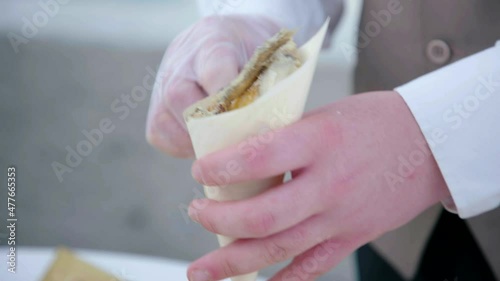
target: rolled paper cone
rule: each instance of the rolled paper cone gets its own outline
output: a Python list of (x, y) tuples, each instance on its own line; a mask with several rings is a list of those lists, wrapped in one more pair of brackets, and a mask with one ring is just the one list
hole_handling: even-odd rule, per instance
[[(239, 151), (243, 157), (249, 158), (263, 146), (273, 141), (273, 130), (286, 126), (300, 119), (302, 116), (319, 55), (328, 26), (329, 18), (315, 35), (298, 50), (303, 62), (302, 66), (288, 77), (278, 83), (251, 104), (233, 111), (225, 112), (217, 115), (200, 118), (191, 118), (190, 115), (196, 106), (203, 105), (203, 101), (186, 109), (184, 115), (197, 159), (211, 153), (239, 143)], [(241, 200), (255, 196), (283, 182), (283, 175), (267, 179), (242, 183), (240, 184), (224, 185), (230, 177), (245, 171), (236, 166), (231, 161), (226, 164), (226, 170), (212, 175), (205, 175), (213, 178), (222, 185), (214, 187), (207, 186), (203, 187), (207, 198), (219, 201)], [(232, 278), (233, 281), (256, 281), (258, 272)], [(218, 240), (221, 247), (228, 245), (236, 239), (219, 235)], [(243, 142), (252, 137), (252, 141)]]

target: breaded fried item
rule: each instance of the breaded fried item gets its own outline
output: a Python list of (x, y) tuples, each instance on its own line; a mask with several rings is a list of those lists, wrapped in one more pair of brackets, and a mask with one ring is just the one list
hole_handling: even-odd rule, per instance
[(66, 281), (70, 280), (87, 281), (120, 281), (119, 279), (81, 260), (69, 250), (65, 248), (60, 248), (57, 252), (57, 256), (43, 279), (43, 281)]
[(282, 30), (267, 41), (263, 46), (259, 47), (240, 73), (229, 85), (213, 96), (208, 97), (196, 103), (187, 110), (186, 109), (185, 119), (206, 117), (237, 109), (245, 106), (253, 102), (275, 84), (288, 76), (300, 67), (302, 63), (296, 45), (292, 39), (294, 32), (287, 30)]

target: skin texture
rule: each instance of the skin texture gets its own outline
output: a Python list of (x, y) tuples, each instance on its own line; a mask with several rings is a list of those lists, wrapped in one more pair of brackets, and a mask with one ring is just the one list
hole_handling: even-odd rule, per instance
[[(226, 170), (228, 163), (239, 168), (240, 173), (233, 174), (225, 184), (262, 179), (291, 171), (293, 179), (251, 199), (223, 203), (204, 199), (192, 202), (189, 211), (191, 217), (211, 232), (240, 239), (228, 246), (216, 250), (193, 262), (188, 271), (188, 278), (192, 281), (218, 280), (255, 271), (292, 258), (292, 263), (270, 280), (305, 281), (312, 280), (330, 270), (359, 247), (387, 232), (402, 226), (429, 207), (450, 196), (436, 163), (414, 118), (399, 94), (392, 91), (381, 91), (351, 96), (307, 114), (302, 120), (272, 133), (272, 141), (263, 143), (251, 154), (241, 152), (237, 145), (209, 155), (195, 162), (193, 166), (193, 177), (203, 185), (221, 185), (210, 176)], [(146, 135), (149, 142), (162, 151), (177, 157), (193, 157), (193, 151), (182, 117), (183, 110), (197, 100), (214, 93), (233, 79), (257, 46), (279, 30), (278, 26), (265, 18), (258, 19), (238, 16), (224, 18), (223, 25), (217, 17), (203, 19), (178, 37), (170, 46), (161, 65), (149, 112)]]
[[(293, 170), (293, 179), (254, 198), (232, 202), (217, 202), (204, 199), (200, 202), (193, 202), (190, 207), (190, 216), (211, 232), (242, 239), (228, 246), (215, 251), (194, 262), (189, 269), (188, 277), (201, 270), (209, 276), (208, 280), (217, 280), (258, 270), (273, 264), (292, 258), (294, 262), (270, 280), (312, 280), (328, 271), (359, 247), (387, 232), (403, 225), (432, 205), (449, 196), (445, 183), (428, 147), (418, 146), (416, 142), (424, 140), (419, 128), (407, 106), (397, 92), (388, 91), (363, 94), (349, 97), (310, 113), (301, 121), (275, 132), (273, 140), (250, 157), (240, 152), (237, 145), (209, 155), (195, 162), (193, 166), (193, 177), (204, 185), (216, 185), (215, 181), (208, 175), (225, 170), (227, 162), (234, 161), (245, 171), (231, 177), (225, 184), (229, 184), (277, 175)], [(388, 180), (385, 175), (389, 173), (397, 175), (401, 157), (409, 159), (413, 151), (421, 151), (422, 159), (417, 161), (411, 174), (400, 175), (399, 181)]]

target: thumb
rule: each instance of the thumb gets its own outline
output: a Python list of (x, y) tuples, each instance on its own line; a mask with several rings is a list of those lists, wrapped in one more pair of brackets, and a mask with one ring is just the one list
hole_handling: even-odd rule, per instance
[(197, 57), (195, 68), (199, 84), (208, 95), (212, 95), (228, 85), (231, 81), (237, 77), (241, 60), (235, 47), (232, 43), (227, 42), (223, 44), (218, 44), (207, 50), (200, 51)]

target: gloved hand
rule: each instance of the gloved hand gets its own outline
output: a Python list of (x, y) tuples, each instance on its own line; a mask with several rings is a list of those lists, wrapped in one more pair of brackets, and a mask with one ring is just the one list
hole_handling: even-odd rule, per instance
[(159, 69), (151, 100), (147, 123), (146, 135), (150, 144), (163, 151), (173, 156), (186, 158), (194, 156), (192, 145), (182, 114), (187, 107), (205, 96), (215, 94), (237, 76), (240, 70), (251, 56), (256, 48), (273, 35), (280, 30), (279, 24), (263, 16), (235, 15), (216, 15), (204, 18), (179, 35), (171, 44), (167, 50)]

